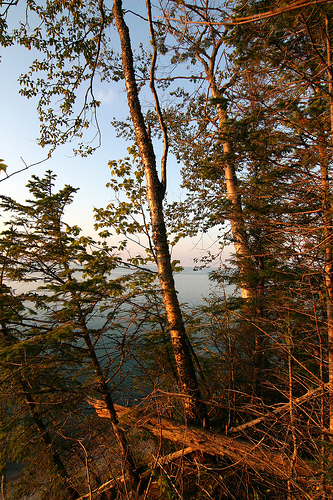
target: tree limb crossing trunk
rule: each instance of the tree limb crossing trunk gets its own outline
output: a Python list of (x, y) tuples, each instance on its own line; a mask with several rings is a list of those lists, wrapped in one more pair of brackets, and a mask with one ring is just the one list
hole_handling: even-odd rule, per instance
[[(240, 462), (258, 471), (262, 471), (276, 476), (284, 480), (290, 480), (290, 458), (285, 454), (268, 448), (261, 445), (251, 443), (247, 441), (220, 435), (204, 429), (197, 429), (182, 425), (177, 422), (164, 418), (152, 416), (153, 417), (144, 417), (135, 423), (137, 426), (148, 430), (155, 435), (172, 441), (180, 445), (184, 448), (188, 447), (194, 450), (199, 450), (208, 454), (226, 457), (236, 463)], [(320, 471), (314, 470), (311, 466), (301, 459), (297, 458), (295, 465), (298, 484), (306, 484), (308, 480), (316, 475), (320, 474)], [(108, 418), (108, 414), (102, 401), (98, 401), (91, 398), (87, 401), (95, 408), (98, 415), (103, 418)], [(121, 414), (129, 413), (133, 409), (115, 405), (116, 411)], [(311, 395), (317, 395), (316, 390)], [(304, 396), (310, 397), (310, 393)]]
[(135, 77), (133, 57), (128, 27), (124, 20), (121, 0), (113, 0), (113, 14), (120, 39), (122, 54), (122, 62), (126, 87), (128, 103), (140, 154), (144, 167), (146, 181), (147, 197), (149, 206), (152, 228), (152, 236), (158, 269), (158, 275), (164, 302), (167, 319), (171, 337), (176, 364), (182, 391), (191, 397), (186, 400), (185, 405), (186, 418), (189, 422), (204, 425), (208, 422), (206, 405), (201, 402), (201, 397), (190, 351), (188, 345), (184, 324), (175, 288), (166, 231), (162, 204), (165, 191), (165, 187), (158, 178), (155, 155), (152, 143), (148, 134), (141, 109)]

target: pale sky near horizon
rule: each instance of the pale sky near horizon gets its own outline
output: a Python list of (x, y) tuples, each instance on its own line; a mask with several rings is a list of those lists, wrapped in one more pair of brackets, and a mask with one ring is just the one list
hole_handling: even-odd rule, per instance
[[(101, 104), (98, 115), (102, 133), (102, 145), (94, 154), (86, 158), (72, 155), (73, 145), (69, 144), (58, 148), (47, 161), (0, 182), (0, 194), (9, 196), (21, 202), (28, 198), (28, 191), (25, 187), (32, 174), (42, 177), (47, 169), (58, 175), (56, 187), (61, 188), (65, 183), (80, 189), (68, 211), (67, 222), (82, 228), (83, 233), (97, 239), (93, 229), (93, 207), (104, 207), (111, 201), (112, 193), (105, 186), (109, 179), (108, 160), (124, 158), (127, 154), (127, 148), (133, 144), (117, 137), (110, 122), (114, 116), (119, 120), (129, 115), (126, 96), (123, 85), (114, 83), (100, 83), (96, 82), (95, 93)], [(27, 70), (33, 55), (25, 49), (18, 47), (0, 47), (0, 107), (1, 111), (0, 130), (0, 156), (8, 166), (8, 175), (25, 167), (21, 158), (28, 164), (36, 163), (46, 157), (47, 153), (35, 143), (39, 133), (39, 123), (36, 110), (37, 101), (33, 98), (29, 100), (19, 95), (19, 84), (17, 80), (20, 74)], [(204, 250), (213, 244), (214, 236), (205, 235), (194, 240), (181, 240), (173, 251), (172, 258), (180, 260), (183, 266), (193, 266), (193, 258), (202, 256)], [(168, 163), (168, 201), (180, 200), (184, 194), (180, 186), (181, 181), (180, 166), (171, 156)], [(0, 180), (5, 177), (1, 172)], [(0, 229), (3, 224), (0, 217)]]

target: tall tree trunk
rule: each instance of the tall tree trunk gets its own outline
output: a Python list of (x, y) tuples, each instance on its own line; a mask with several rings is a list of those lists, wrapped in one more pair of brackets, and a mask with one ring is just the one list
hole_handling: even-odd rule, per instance
[(135, 132), (141, 158), (143, 162), (146, 181), (146, 185), (152, 228), (152, 236), (158, 269), (158, 275), (163, 296), (167, 319), (172, 341), (176, 364), (182, 391), (189, 397), (185, 399), (186, 416), (189, 422), (203, 425), (207, 424), (207, 408), (202, 402), (197, 380), (185, 331), (182, 315), (176, 293), (167, 238), (162, 204), (165, 192), (165, 182), (160, 182), (157, 172), (155, 153), (144, 120), (139, 99), (134, 70), (133, 56), (128, 28), (124, 20), (121, 0), (113, 0), (113, 14), (120, 39), (122, 54), (122, 62), (126, 87), (128, 103)]
[[(224, 98), (224, 91), (219, 88), (216, 82), (215, 75), (215, 64), (219, 49), (222, 43), (222, 39), (216, 40), (213, 34), (214, 43), (211, 55), (205, 57), (197, 52), (197, 58), (203, 66), (206, 74), (206, 78), (213, 98), (216, 99), (216, 103), (218, 112), (218, 122), (223, 153), (226, 157), (224, 164), (224, 171), (227, 194), (228, 199), (230, 203), (229, 218), (231, 226), (238, 267), (240, 276), (240, 285), (242, 298), (247, 299), (254, 299), (256, 292), (251, 285), (251, 277), (254, 271), (254, 266), (253, 259), (248, 244), (243, 214), (241, 204), (241, 197), (239, 192), (236, 171), (234, 165), (228, 157), (232, 151), (230, 142), (227, 132), (227, 112), (223, 104)], [(226, 89), (231, 85), (232, 81), (224, 87)]]
[[(223, 102), (225, 99), (222, 91), (217, 85), (214, 73), (215, 69), (215, 62), (221, 41), (215, 43), (211, 56), (207, 60), (198, 53), (196, 58), (200, 61), (204, 68), (212, 97), (216, 100), (219, 130), (223, 151), (225, 158), (223, 167), (224, 171), (227, 195), (230, 206), (228, 215), (231, 227), (238, 268), (240, 279), (240, 287), (242, 298), (246, 300), (243, 309), (243, 315), (247, 318), (252, 318), (261, 317), (263, 312), (261, 308), (258, 308), (256, 303), (263, 291), (263, 287), (255, 285), (254, 280), (257, 271), (254, 262), (248, 243), (246, 228), (241, 203), (241, 196), (239, 191), (237, 177), (235, 167), (230, 158), (232, 151), (227, 129), (227, 112)], [(252, 362), (253, 371), (252, 378), (252, 392), (254, 396), (261, 396), (262, 381), (266, 358), (264, 354), (264, 345), (266, 341), (265, 335), (254, 329), (253, 335)], [(226, 87), (231, 86), (232, 80)]]
[[(255, 299), (256, 292), (251, 283), (251, 279), (254, 273), (254, 266), (253, 259), (248, 244), (243, 214), (241, 204), (241, 197), (239, 192), (236, 172), (233, 163), (227, 158), (224, 162), (224, 170), (227, 194), (230, 205), (229, 217), (240, 277), (240, 285), (242, 298), (247, 299)], [(224, 99), (223, 94), (218, 88), (213, 73), (213, 61), (209, 67), (205, 62), (206, 75), (211, 91), (212, 97), (220, 101), (217, 103), (219, 127), (223, 151), (224, 155), (228, 156), (232, 153), (230, 142), (227, 137), (226, 129), (227, 125), (227, 113), (221, 101)]]
[[(330, 391), (329, 404), (329, 429), (333, 433), (333, 265), (332, 242), (333, 235), (332, 226), (332, 208), (329, 175), (329, 159), (327, 154), (326, 160), (324, 164), (321, 168), (321, 183), (323, 198), (323, 207), (325, 254), (325, 266), (324, 270), (325, 276), (325, 284), (327, 296), (327, 303), (326, 307), (327, 311), (328, 335), (328, 364)], [(331, 152), (333, 148), (333, 79), (332, 58), (331, 35), (331, 20), (327, 14), (325, 18), (326, 36), (327, 75), (329, 94), (328, 92), (330, 111), (330, 140)]]
[(328, 200), (329, 188), (329, 182), (327, 164), (325, 161), (325, 164), (321, 166), (321, 182), (323, 197), (323, 209), (324, 237), (325, 253), (324, 276), (325, 286), (327, 295), (326, 300), (327, 325), (328, 339), (328, 368), (330, 388), (329, 405), (329, 428), (332, 433), (333, 431), (333, 277), (332, 246), (332, 223), (328, 205), (330, 205)]

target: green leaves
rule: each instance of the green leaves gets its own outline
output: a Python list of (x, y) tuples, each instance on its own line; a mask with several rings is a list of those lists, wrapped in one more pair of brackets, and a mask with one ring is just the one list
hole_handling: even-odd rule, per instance
[[(102, 237), (109, 237), (112, 233), (108, 228), (113, 229), (115, 234), (125, 236), (127, 240), (133, 243), (139, 248), (144, 250), (145, 255), (138, 255), (129, 259), (135, 266), (140, 259), (140, 266), (144, 263), (155, 262), (152, 250), (151, 235), (151, 225), (149, 221), (148, 205), (143, 167), (136, 146), (128, 149), (130, 156), (118, 161), (110, 161), (109, 163), (111, 178), (107, 185), (113, 192), (114, 198), (110, 204), (104, 209), (103, 208), (95, 209), (95, 229), (104, 229), (98, 234)], [(125, 247), (121, 241), (118, 248), (122, 251)]]
[(0, 159), (0, 176), (2, 171), (3, 172), (6, 173), (7, 168), (8, 168), (6, 164), (5, 164), (3, 159)]
[[(27, 4), (26, 22), (20, 22), (11, 36), (11, 41), (40, 52), (41, 57), (34, 60), (28, 72), (22, 74), (19, 80), (21, 87), (20, 93), (28, 98), (38, 97), (37, 111), (39, 115), (41, 134), (39, 140), (40, 145), (51, 149), (74, 138), (79, 138), (92, 121), (96, 125), (96, 111), (100, 103), (94, 96), (92, 84), (97, 68), (100, 64), (108, 39), (106, 32), (111, 23), (111, 14), (105, 11), (102, 5), (92, 1), (84, 3), (77, 1), (69, 2), (49, 1), (44, 5), (33, 2)], [(84, 155), (92, 152), (96, 146), (80, 144), (75, 150)]]
[[(68, 185), (56, 192), (55, 187), (56, 176), (49, 170), (42, 179), (34, 175), (29, 183), (30, 199), (21, 204), (8, 197), (1, 197), (0, 205), (8, 212), (8, 229), (0, 236), (0, 251), (1, 279), (11, 283), (17, 292), (1, 282), (0, 293), (0, 372), (2, 384), (0, 397), (1, 413), (0, 431), (5, 437), (0, 446), (0, 468), (9, 460), (23, 460), (28, 469), (35, 471), (34, 455), (38, 446), (41, 463), (44, 459), (59, 465), (67, 435), (70, 441), (87, 438), (84, 423), (87, 418), (85, 398), (101, 391), (111, 399), (109, 382), (116, 373), (123, 379), (123, 364), (127, 361), (129, 346), (140, 330), (147, 327), (150, 310), (156, 303), (148, 299), (156, 295), (154, 289), (155, 273), (143, 269), (133, 272), (133, 266), (125, 266), (124, 273), (113, 274), (122, 261), (116, 253), (118, 247), (97, 244), (92, 238), (81, 235), (78, 226), (69, 226), (64, 220), (65, 209), (73, 200), (75, 189)], [(38, 475), (36, 489), (40, 489), (40, 481), (49, 498), (63, 498), (50, 493), (49, 481), (56, 480), (59, 467), (55, 466), (45, 475)], [(3, 456), (1, 447), (4, 441), (7, 447)], [(72, 460), (71, 451), (67, 450), (66, 458)], [(17, 425), (18, 421), (22, 423), (21, 431)], [(137, 266), (145, 263), (138, 260)], [(22, 292), (23, 281), (26, 288)]]

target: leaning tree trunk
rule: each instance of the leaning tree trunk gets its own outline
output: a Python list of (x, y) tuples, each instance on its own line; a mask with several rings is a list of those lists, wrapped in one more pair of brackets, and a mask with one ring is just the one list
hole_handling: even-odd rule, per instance
[[(39, 432), (39, 436), (46, 446), (48, 448), (54, 469), (64, 482), (63, 486), (67, 493), (69, 500), (74, 500), (78, 498), (78, 493), (71, 483), (70, 478), (65, 465), (59, 454), (54, 448), (52, 438), (46, 423), (45, 424), (30, 391), (28, 382), (20, 372), (17, 376), (12, 375), (13, 380), (16, 379), (22, 391), (22, 393), (30, 415), (33, 422)], [(10, 335), (6, 323), (1, 321), (0, 324), (0, 339), (5, 346), (10, 346)], [(3, 474), (1, 481), (1, 491), (3, 500), (5, 500), (4, 494), (5, 486), (5, 477)], [(3, 285), (4, 269), (3, 267), (0, 279), (0, 285)], [(16, 359), (15, 362), (21, 362), (21, 360)]]
[(132, 491), (134, 493), (138, 491), (140, 483), (140, 476), (137, 471), (134, 456), (124, 430), (119, 424), (119, 421), (114, 406), (113, 400), (102, 370), (89, 334), (84, 321), (82, 321), (81, 328), (83, 336), (96, 377), (98, 384), (98, 392), (102, 395), (104, 403), (110, 418), (113, 431), (120, 449), (123, 465), (128, 476)]
[(67, 492), (68, 498), (74, 500), (78, 498), (78, 492), (72, 487), (70, 479), (65, 466), (60, 456), (57, 451), (53, 449), (52, 439), (47, 427), (38, 411), (35, 401), (29, 391), (29, 387), (27, 381), (20, 375), (20, 384), (23, 390), (24, 398), (30, 413), (32, 419), (40, 434), (41, 439), (50, 450), (52, 462), (55, 469), (63, 480), (64, 482), (64, 488)]
[(172, 341), (176, 364), (182, 391), (188, 396), (185, 400), (186, 417), (190, 422), (204, 425), (207, 420), (207, 413), (206, 406), (201, 401), (201, 397), (186, 335), (181, 311), (176, 293), (167, 238), (162, 204), (165, 192), (165, 183), (161, 183), (158, 177), (154, 149), (145, 124), (138, 95), (138, 90), (135, 77), (133, 57), (128, 27), (124, 20), (121, 0), (113, 0), (113, 14), (120, 39), (122, 55), (122, 62), (127, 94), (128, 103), (140, 154), (144, 167), (147, 195), (149, 206), (152, 228), (152, 236), (158, 269), (158, 275), (164, 302), (167, 319)]
[[(102, 397), (110, 418), (113, 431), (121, 454), (122, 464), (127, 474), (133, 495), (138, 492), (140, 483), (140, 476), (137, 471), (134, 454), (128, 441), (124, 430), (120, 427), (117, 415), (115, 409), (111, 393), (108, 386), (94, 346), (92, 342), (82, 309), (80, 300), (75, 291), (71, 291), (71, 296), (76, 308), (78, 316), (79, 324), (88, 353), (90, 361), (94, 371), (98, 385), (98, 390)], [(72, 272), (67, 262), (61, 239), (61, 231), (58, 219), (55, 223), (58, 233), (59, 248), (61, 249), (61, 258), (63, 267), (68, 281), (72, 283)]]

